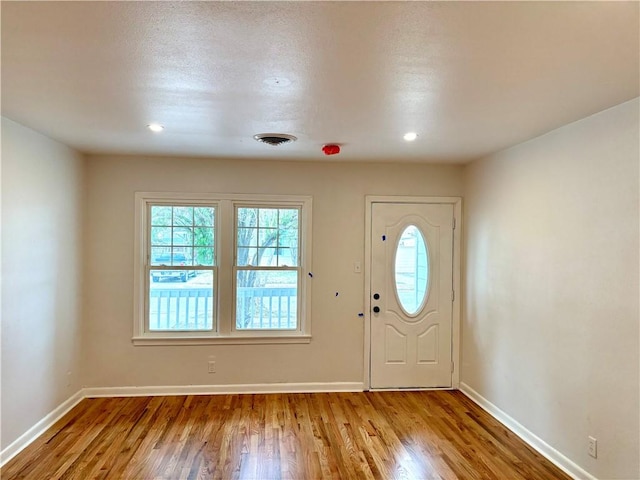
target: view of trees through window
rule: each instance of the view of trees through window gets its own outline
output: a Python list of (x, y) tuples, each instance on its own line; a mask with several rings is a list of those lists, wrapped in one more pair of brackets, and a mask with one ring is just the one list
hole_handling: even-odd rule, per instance
[(216, 257), (215, 246), (215, 223), (216, 210), (214, 206), (186, 205), (151, 205), (149, 219), (150, 269), (149, 273), (150, 283), (148, 302), (149, 329), (164, 331), (187, 331), (210, 330), (214, 329), (215, 301), (214, 285)]
[[(214, 265), (215, 257), (214, 230), (215, 226), (215, 208), (210, 206), (176, 206), (154, 205), (151, 209), (151, 265)], [(167, 255), (171, 256), (170, 263), (159, 263), (156, 259), (163, 256), (166, 260)], [(179, 258), (186, 258), (185, 263), (175, 261), (175, 257), (178, 253), (182, 254)]]
[[(216, 254), (216, 207), (212, 205), (176, 205), (154, 204), (149, 206), (149, 257), (148, 328), (152, 331), (187, 331), (210, 330), (215, 328), (217, 259)], [(298, 327), (299, 239), (300, 208), (244, 207), (235, 208), (234, 218), (235, 254), (235, 306), (236, 330), (294, 329)], [(230, 284), (223, 289), (231, 292)]]
[(236, 211), (237, 239), (236, 250), (236, 329), (295, 329), (297, 325), (297, 307), (299, 231), (299, 210), (295, 208), (273, 208), (239, 207)]

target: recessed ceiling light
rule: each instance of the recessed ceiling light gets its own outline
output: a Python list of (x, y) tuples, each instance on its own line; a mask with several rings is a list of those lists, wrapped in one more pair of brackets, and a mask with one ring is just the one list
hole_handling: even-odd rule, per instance
[(412, 141), (416, 140), (417, 136), (417, 133), (413, 132), (408, 132), (403, 137), (405, 141)]
[(148, 129), (152, 131), (153, 132), (160, 132), (164, 130), (164, 126), (156, 123), (152, 123), (152, 124), (147, 125)]

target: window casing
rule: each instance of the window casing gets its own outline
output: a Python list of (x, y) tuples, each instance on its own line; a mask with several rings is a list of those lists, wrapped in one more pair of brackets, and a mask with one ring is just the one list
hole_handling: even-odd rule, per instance
[(134, 299), (135, 309), (133, 344), (275, 343), (306, 343), (310, 341), (310, 281), (311, 237), (311, 196), (223, 195), (137, 192), (136, 196), (135, 265)]

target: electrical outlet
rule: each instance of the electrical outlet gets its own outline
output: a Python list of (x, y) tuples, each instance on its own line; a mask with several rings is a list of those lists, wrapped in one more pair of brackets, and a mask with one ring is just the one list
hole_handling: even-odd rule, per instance
[(214, 361), (208, 361), (208, 373), (216, 373), (216, 362)]
[(588, 439), (588, 453), (591, 457), (596, 458), (597, 458), (597, 439), (593, 437), (589, 436)]

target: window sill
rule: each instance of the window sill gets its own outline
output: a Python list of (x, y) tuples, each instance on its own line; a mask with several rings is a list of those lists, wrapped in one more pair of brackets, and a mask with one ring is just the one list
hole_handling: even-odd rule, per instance
[(253, 337), (245, 336), (223, 337), (190, 337), (186, 336), (178, 337), (155, 337), (149, 336), (132, 338), (133, 345), (156, 346), (169, 345), (173, 346), (192, 345), (216, 345), (214, 344), (237, 345), (270, 344), (307, 344), (311, 342), (311, 335), (298, 335), (294, 336), (290, 335), (283, 335), (279, 336), (260, 336)]

